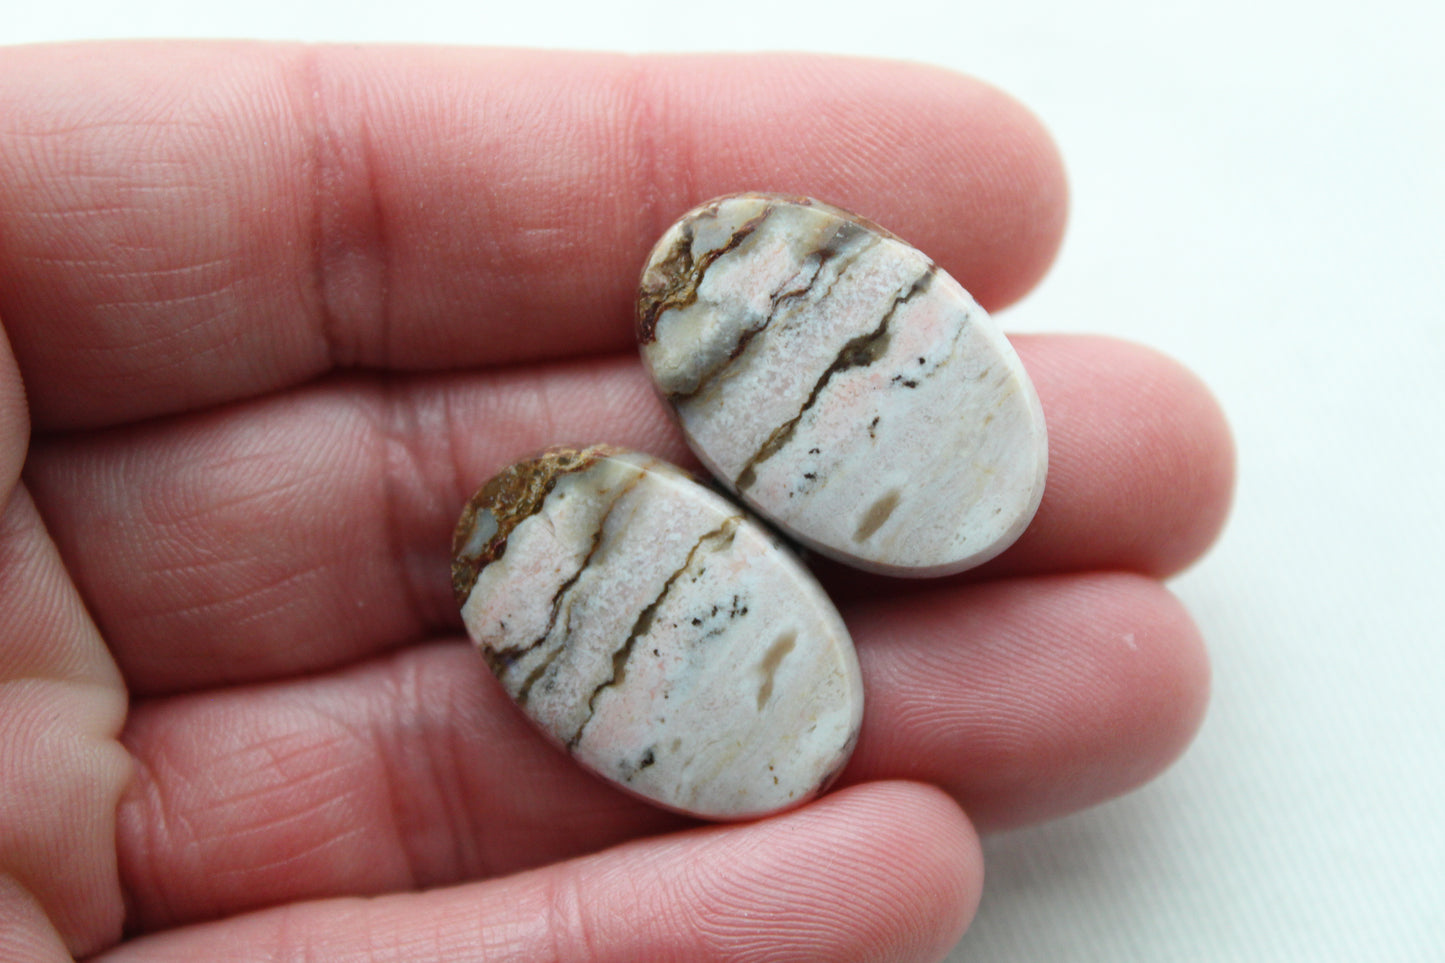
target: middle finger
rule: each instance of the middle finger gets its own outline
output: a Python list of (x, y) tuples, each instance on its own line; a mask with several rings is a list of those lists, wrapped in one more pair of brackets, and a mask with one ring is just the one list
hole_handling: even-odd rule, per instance
[[(448, 545), (456, 514), (473, 489), (508, 461), (554, 443), (608, 441), (693, 465), (677, 430), (633, 360), (621, 358), (533, 370), (387, 381), (337, 380), (275, 398), (147, 425), (55, 439), (36, 445), (27, 472), (34, 498), (134, 693), (152, 694), (278, 677), (347, 664), (461, 625), (450, 590)], [(1217, 409), (1205, 390), (1177, 365), (1143, 349), (1106, 339), (1044, 336), (1018, 339), (1017, 346), (1037, 385), (1050, 427), (1050, 479), (1038, 516), (1018, 544), (979, 572), (988, 575), (1113, 568), (1165, 575), (1204, 549), (1220, 525), (1229, 487), (1228, 441)], [(864, 579), (862, 591), (901, 582)]]

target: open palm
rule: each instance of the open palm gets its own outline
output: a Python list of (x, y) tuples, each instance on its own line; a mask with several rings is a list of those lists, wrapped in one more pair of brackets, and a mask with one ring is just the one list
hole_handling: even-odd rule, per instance
[(869, 699), (861, 742), (839, 790), (797, 811), (748, 825), (697, 827), (590, 778), (528, 726), (463, 639), (447, 576), (449, 528), (473, 487), (509, 460), (553, 443), (609, 441), (692, 464), (630, 346), (633, 287), (645, 253), (668, 222), (695, 203), (732, 190), (810, 194), (870, 216), (926, 251), (990, 308), (1021, 296), (1049, 264), (1062, 228), (1066, 192), (1053, 146), (1022, 107), (976, 82), (921, 66), (803, 57), (644, 58), (439, 50), (365, 50), (231, 45), (118, 45), (0, 51), (0, 311), (13, 355), (0, 356), (0, 959), (46, 960), (98, 953), (107, 960), (924, 960), (944, 955), (971, 918), (983, 876), (975, 828), (1022, 824), (1086, 807), (1150, 778), (1182, 749), (1201, 715), (1208, 672), (1194, 627), (1159, 581), (1203, 552), (1221, 525), (1231, 483), (1230, 443), (1215, 405), (1191, 375), (1150, 351), (1105, 339), (1035, 336), (1014, 341), (1043, 401), (1052, 441), (1049, 487), (1034, 525), (1007, 554), (963, 578), (903, 583), (819, 566), (856, 639)]

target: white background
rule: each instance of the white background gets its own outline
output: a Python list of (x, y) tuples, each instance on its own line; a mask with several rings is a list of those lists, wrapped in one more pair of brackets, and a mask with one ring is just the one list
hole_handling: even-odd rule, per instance
[(989, 879), (979, 919), (954, 956), (967, 961), (1409, 961), (1445, 958), (1445, 751), (1445, 606), (1441, 493), (1445, 352), (1445, 7), (1437, 2), (1055, 0), (799, 4), (783, 0), (506, 3), (255, 0), (226, 6), (183, 2), (10, 3), (0, 13), (0, 42), (116, 36), (238, 36), (327, 40), (428, 41), (617, 49), (804, 49), (920, 59), (974, 73), (1021, 96), (1056, 134), (1069, 166), (1075, 207), (1058, 266), (1038, 293), (1000, 318), (1009, 330), (1103, 331), (1153, 344), (1192, 365), (1218, 393), (1238, 434), (1240, 481), (1235, 512), (1220, 546), (1174, 586), (1201, 622), (1215, 659), (1215, 701), (1196, 746), (1155, 785), (1060, 823), (989, 839)]

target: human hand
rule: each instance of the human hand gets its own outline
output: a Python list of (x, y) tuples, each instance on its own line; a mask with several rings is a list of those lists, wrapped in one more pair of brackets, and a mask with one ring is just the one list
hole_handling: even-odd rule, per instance
[(525, 723), (463, 639), (447, 575), (450, 526), (472, 488), (509, 460), (558, 441), (608, 441), (694, 464), (635, 359), (630, 312), (638, 270), (662, 228), (694, 203), (737, 189), (808, 194), (859, 212), (914, 242), (992, 309), (1023, 295), (1051, 261), (1062, 227), (1066, 194), (1054, 149), (1031, 117), (1001, 94), (957, 75), (919, 66), (794, 56), (650, 58), (505, 52), (202, 45), (103, 45), (0, 52), (0, 311), (14, 356), (0, 353), (0, 959), (47, 960), (98, 953), (108, 960), (923, 960), (943, 956), (972, 917), (983, 875), (975, 828), (1023, 824), (1086, 807), (1145, 781), (1182, 750), (1202, 713), (1208, 673), (1196, 629), (1158, 580), (1192, 562), (1212, 542), (1226, 510), (1233, 466), (1228, 435), (1210, 395), (1180, 367), (1144, 349), (1102, 338), (1035, 336), (1014, 339), (1045, 406), (1051, 445), (1049, 487), (1031, 529), (987, 567), (954, 579), (903, 583), (819, 566), (855, 637), (869, 695), (861, 741), (838, 790), (798, 810), (751, 824), (695, 827), (587, 776)]

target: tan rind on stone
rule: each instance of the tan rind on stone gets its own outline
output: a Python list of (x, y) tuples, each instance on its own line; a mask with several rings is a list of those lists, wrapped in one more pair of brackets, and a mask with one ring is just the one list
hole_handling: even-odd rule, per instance
[(716, 203), (701, 210), (680, 225), (680, 229), (659, 244), (670, 244), (666, 254), (659, 259), (655, 251), (639, 284), (637, 331), (639, 342), (645, 344), (654, 340), (657, 318), (667, 310), (692, 304), (696, 300), (698, 288), (712, 263), (744, 242), (772, 210), (768, 207), (733, 232), (722, 246), (705, 251), (699, 256), (693, 253), (694, 227), (699, 217), (716, 216), (717, 208)]
[[(505, 553), (508, 537), (518, 524), (538, 511), (560, 477), (570, 473), (585, 470), (601, 459), (617, 453), (618, 449), (605, 445), (588, 446), (555, 446), (530, 458), (513, 463), (487, 481), (466, 504), (454, 532), (452, 542), (452, 587), (458, 604), (465, 604), (482, 570)], [(485, 519), (495, 523), (495, 531), (480, 545), (472, 545), (477, 526)]]

